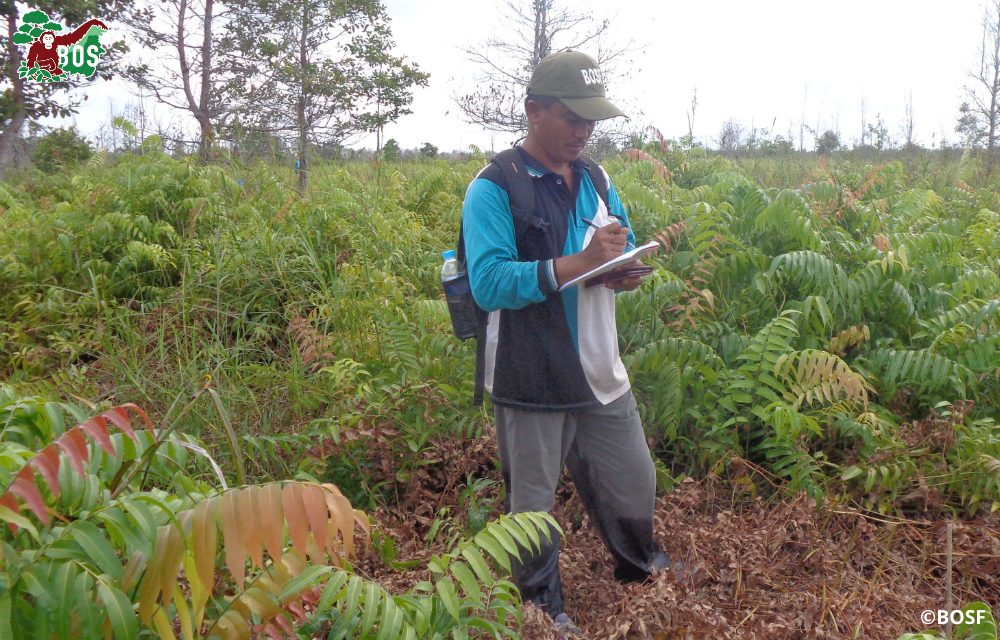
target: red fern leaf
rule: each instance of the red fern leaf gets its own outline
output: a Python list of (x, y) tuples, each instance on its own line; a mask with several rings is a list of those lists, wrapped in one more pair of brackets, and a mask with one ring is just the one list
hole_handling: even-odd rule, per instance
[(9, 492), (21, 499), (36, 516), (48, 527), (51, 520), (41, 495), (34, 481), (34, 472), (30, 466), (25, 466), (17, 474), (9, 490)]
[(29, 463), (32, 466), (41, 474), (46, 481), (54, 497), (59, 497), (59, 489), (58, 474), (60, 463), (59, 450), (55, 444), (50, 444), (35, 456)]
[(84, 464), (89, 460), (89, 453), (84, 435), (80, 429), (76, 427), (68, 431), (55, 441), (55, 444), (70, 458), (70, 462), (79, 475), (85, 475)]
[(107, 426), (107, 420), (102, 416), (98, 416), (86, 421), (78, 427), (89, 435), (110, 455), (118, 456), (111, 441), (109, 432)]

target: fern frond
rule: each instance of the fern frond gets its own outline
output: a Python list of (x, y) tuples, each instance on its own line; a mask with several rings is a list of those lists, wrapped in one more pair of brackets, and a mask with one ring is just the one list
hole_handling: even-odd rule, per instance
[(871, 339), (870, 331), (867, 324), (857, 324), (842, 331), (830, 339), (827, 350), (842, 357), (846, 354), (847, 351)]
[(910, 385), (921, 391), (946, 390), (956, 393), (961, 398), (966, 397), (968, 386), (972, 380), (972, 373), (967, 368), (948, 358), (927, 350), (912, 350), (878, 349), (869, 354), (868, 362), (872, 371), (880, 375), (882, 385), (892, 390), (901, 385)]
[(754, 231), (767, 237), (769, 243), (775, 238), (784, 238), (785, 246), (781, 249), (795, 248), (803, 250), (817, 250), (821, 245), (821, 239), (814, 227), (808, 204), (800, 194), (790, 190), (784, 190), (755, 218)]
[(782, 400), (788, 392), (787, 386), (774, 374), (781, 357), (793, 350), (793, 343), (799, 336), (798, 323), (799, 311), (784, 310), (754, 336), (746, 348), (737, 358), (740, 365), (730, 376), (727, 389), (729, 410), (736, 411), (735, 405), (766, 402), (768, 404)]
[(819, 337), (827, 335), (834, 324), (835, 318), (827, 303), (826, 298), (822, 296), (810, 295), (800, 302), (790, 302), (785, 308), (801, 311), (800, 326), (803, 334)]
[(683, 221), (679, 221), (671, 225), (654, 234), (653, 238), (661, 243), (666, 253), (670, 253), (676, 249), (686, 229), (686, 223)]
[(986, 334), (995, 332), (1000, 329), (1000, 299), (996, 299), (985, 302), (975, 300), (966, 302), (944, 312), (933, 318), (917, 321), (922, 330), (914, 335), (914, 340), (920, 340), (935, 337), (960, 324), (968, 326), (979, 332)]
[(748, 184), (735, 187), (729, 195), (728, 202), (732, 205), (735, 218), (753, 223), (757, 216), (771, 204), (771, 200), (765, 191), (753, 185)]
[[(240, 593), (230, 604), (240, 613), (253, 613), (266, 620), (279, 614), (280, 608), (273, 598), (274, 592), (296, 591), (288, 588), (289, 582), (307, 570), (306, 557), (314, 567), (342, 566), (354, 552), (355, 525), (367, 533), (369, 524), (361, 512), (353, 510), (349, 502), (334, 485), (302, 482), (286, 482), (232, 489), (217, 496), (203, 499), (192, 509), (178, 513), (174, 519), (159, 528), (154, 549), (139, 587), (139, 617), (147, 625), (156, 625), (155, 616), (163, 616), (172, 604), (178, 606), (176, 596), (182, 566), (193, 591), (189, 610), (178, 612), (179, 618), (201, 619), (208, 601), (216, 587), (216, 558), (221, 548), (225, 555), (225, 564)], [(264, 572), (268, 578), (261, 584), (273, 587), (264, 591), (255, 584), (245, 589), (247, 559), (252, 569)], [(308, 576), (316, 578), (327, 569), (314, 569)], [(285, 539), (291, 539), (292, 550), (285, 552)], [(309, 585), (309, 581), (302, 580), (302, 590)], [(272, 562), (265, 562), (265, 549)], [(215, 625), (228, 624), (220, 619)], [(243, 621), (249, 625), (249, 614)]]
[(1000, 295), (1000, 274), (993, 268), (968, 269), (955, 281), (952, 287), (952, 294), (958, 298), (994, 298)]
[(783, 355), (778, 360), (774, 372), (786, 386), (789, 392), (788, 398), (793, 400), (792, 409), (797, 411), (801, 406), (823, 403), (830, 404), (842, 399), (861, 404), (867, 408), (868, 393), (873, 390), (864, 378), (836, 355), (824, 351), (808, 349)]
[(799, 288), (805, 294), (815, 293), (821, 295), (830, 290), (834, 282), (835, 276), (843, 273), (842, 269), (826, 256), (813, 251), (803, 250), (783, 254), (775, 257), (767, 273), (768, 277), (780, 273)]
[(672, 180), (673, 173), (654, 156), (640, 149), (627, 149), (622, 154), (628, 159), (634, 162), (647, 162), (652, 166), (654, 174), (663, 180), (668, 183)]
[(297, 315), (289, 324), (288, 328), (302, 361), (310, 372), (315, 372), (332, 363), (336, 359), (333, 350), (333, 340), (328, 336), (313, 328), (307, 319)]
[(68, 460), (79, 476), (85, 476), (84, 466), (91, 458), (91, 451), (87, 444), (88, 436), (110, 455), (119, 456), (111, 440), (109, 425), (113, 425), (134, 440), (137, 436), (130, 423), (130, 412), (138, 415), (152, 433), (153, 425), (145, 412), (137, 406), (129, 403), (111, 409), (67, 430), (32, 457), (17, 471), (13, 474), (10, 483), (0, 495), (0, 503), (16, 514), (20, 511), (20, 503), (25, 505), (47, 527), (51, 522), (51, 516), (36, 483), (36, 478), (40, 478), (53, 496), (58, 497), (61, 489), (60, 468), (64, 455)]
[(888, 234), (887, 238), (891, 246), (897, 249), (904, 248), (909, 256), (920, 256), (924, 257), (935, 254), (952, 254), (957, 252), (960, 240), (958, 236), (938, 231), (927, 231), (920, 233), (902, 233)]

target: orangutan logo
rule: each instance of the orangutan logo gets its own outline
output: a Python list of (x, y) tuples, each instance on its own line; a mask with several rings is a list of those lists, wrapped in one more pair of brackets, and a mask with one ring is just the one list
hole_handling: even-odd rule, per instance
[(67, 30), (63, 25), (51, 21), (47, 14), (41, 11), (31, 11), (24, 16), (23, 23), (13, 37), (14, 44), (28, 47), (26, 60), (22, 60), (18, 72), (19, 78), (39, 82), (60, 82), (75, 74), (90, 78), (95, 74), (102, 55), (107, 52), (100, 43), (100, 35), (109, 29), (101, 20), (90, 20), (68, 33), (58, 34)]

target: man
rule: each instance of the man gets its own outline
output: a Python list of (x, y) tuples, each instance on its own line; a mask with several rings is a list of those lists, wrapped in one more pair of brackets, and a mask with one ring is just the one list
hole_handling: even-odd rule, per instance
[[(476, 302), (490, 313), (486, 331), (485, 386), (493, 400), (499, 453), (511, 513), (551, 510), (562, 467), (565, 463), (582, 500), (614, 560), (616, 579), (638, 582), (671, 563), (653, 541), (654, 470), (627, 375), (619, 356), (614, 303), (615, 290), (633, 290), (641, 284), (641, 277), (623, 278), (603, 286), (557, 289), (562, 284), (621, 254), (634, 240), (623, 205), (603, 168), (592, 173), (607, 182), (607, 210), (582, 153), (597, 121), (624, 115), (606, 99), (597, 64), (583, 53), (568, 51), (547, 56), (535, 69), (524, 100), (529, 132), (517, 151), (527, 169), (535, 195), (535, 210), (526, 216), (512, 216), (508, 183), (496, 162), (484, 169), (468, 187), (463, 209), (463, 231), (470, 285)], [(514, 566), (514, 579), (524, 600), (539, 604), (564, 630), (577, 630), (565, 611), (558, 567), (558, 539)]]

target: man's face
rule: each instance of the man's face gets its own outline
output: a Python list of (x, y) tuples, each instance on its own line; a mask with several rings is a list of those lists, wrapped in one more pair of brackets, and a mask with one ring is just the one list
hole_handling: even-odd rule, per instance
[(46, 49), (52, 48), (52, 44), (54, 40), (54, 36), (51, 34), (46, 34), (42, 36), (42, 41)]
[(596, 122), (579, 117), (562, 104), (557, 102), (546, 108), (536, 103), (537, 108), (528, 110), (529, 123), (535, 126), (534, 137), (551, 159), (561, 163), (574, 161), (581, 155), (586, 144), (593, 132)]

